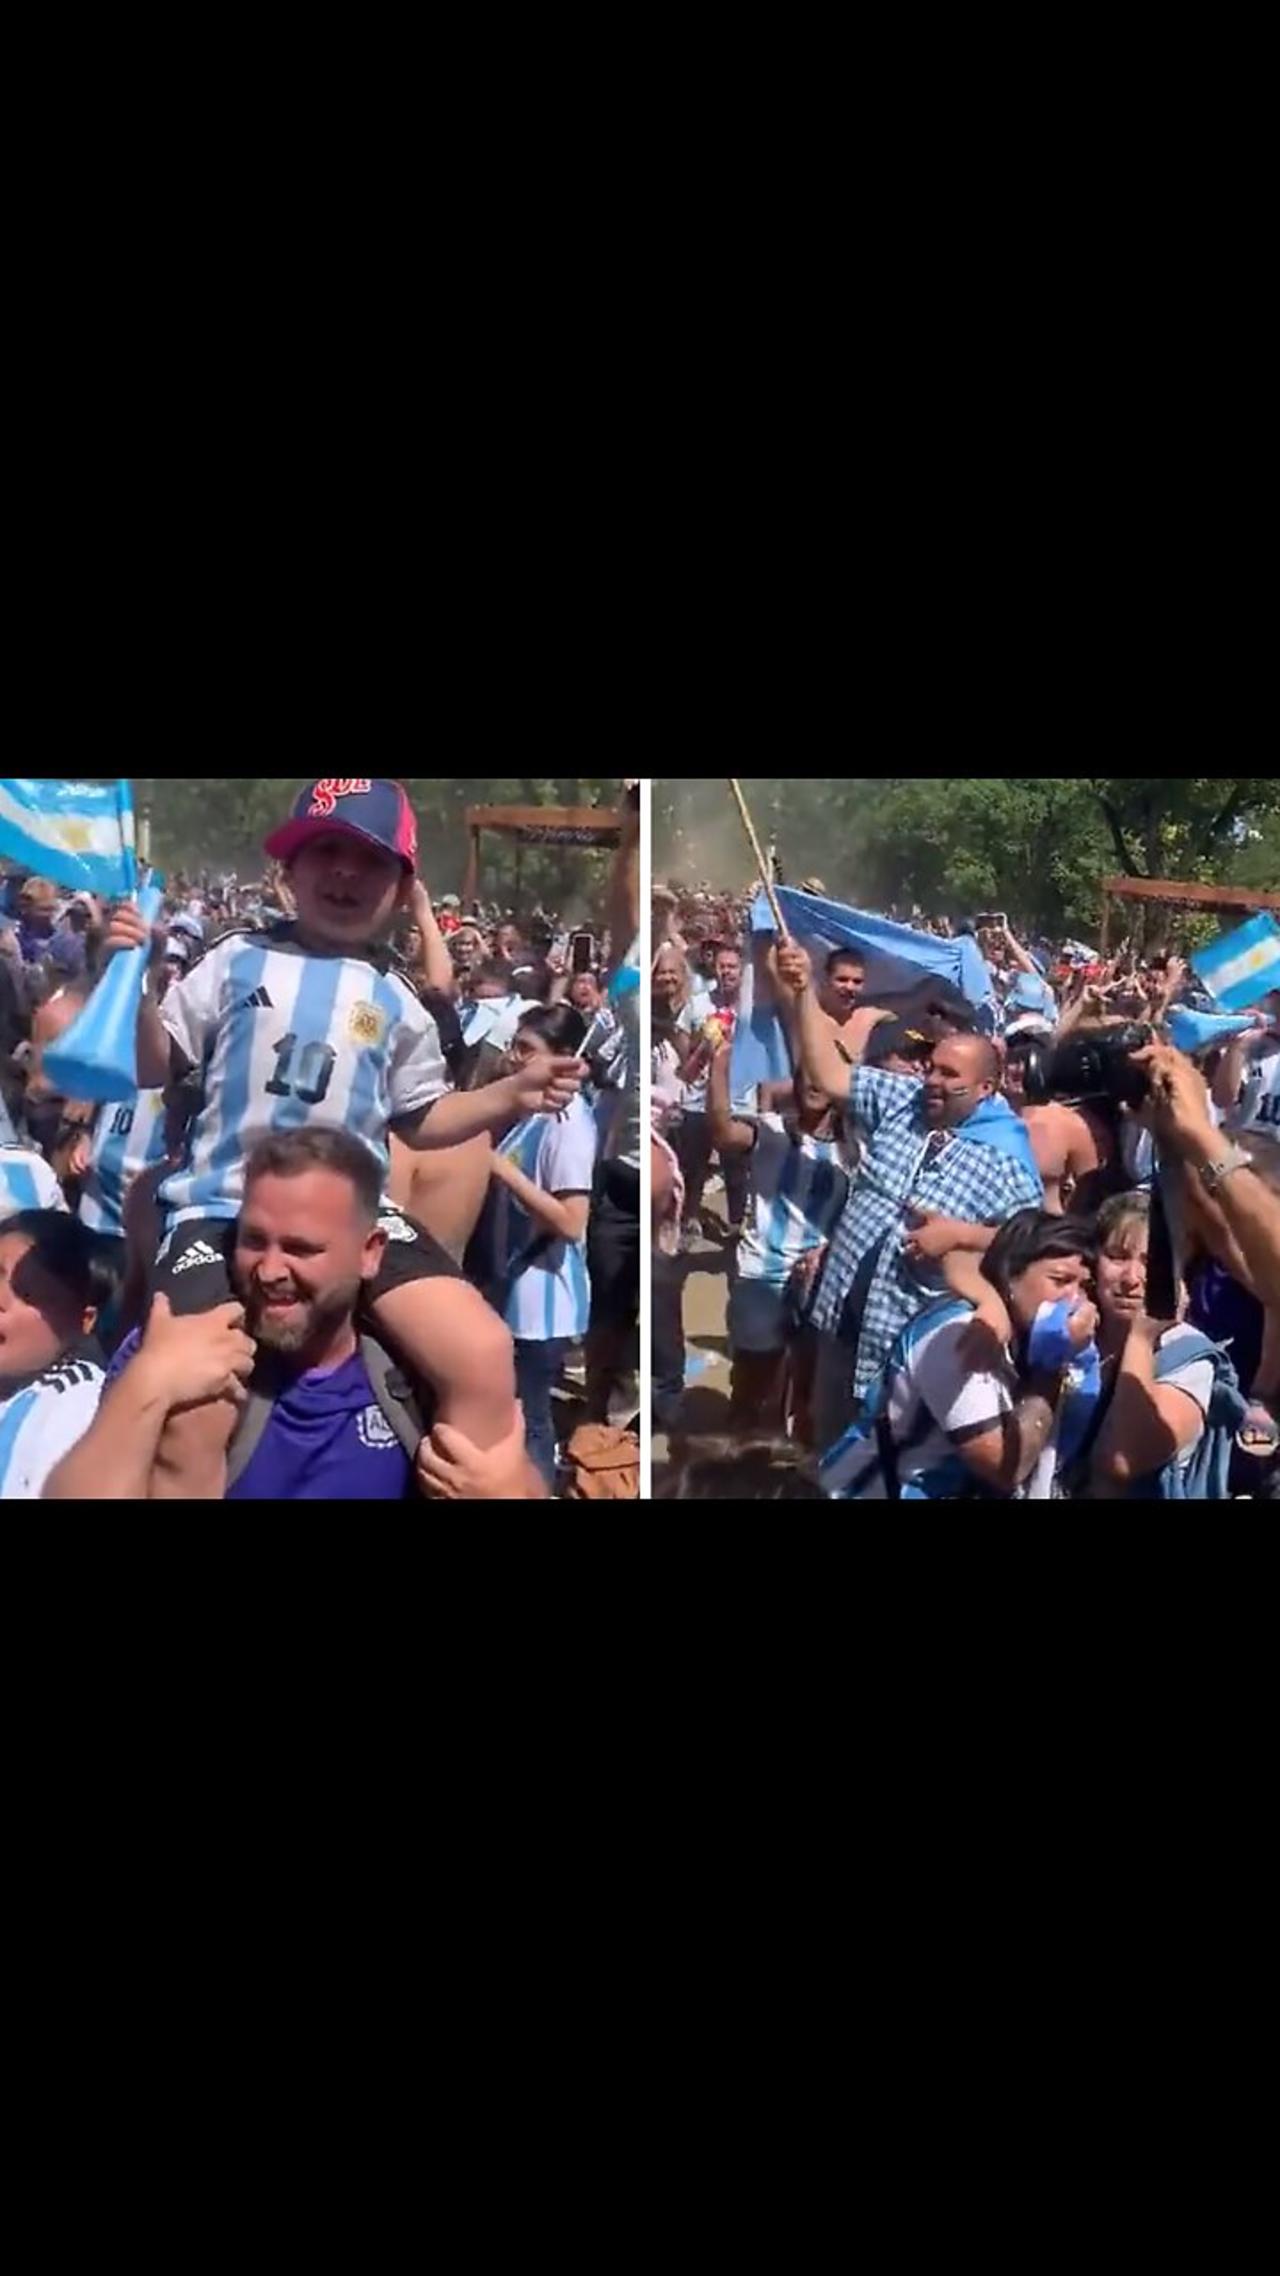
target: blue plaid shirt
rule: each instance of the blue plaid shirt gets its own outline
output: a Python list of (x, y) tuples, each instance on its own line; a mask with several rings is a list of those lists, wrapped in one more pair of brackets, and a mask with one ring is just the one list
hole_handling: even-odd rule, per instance
[(877, 1249), (853, 1355), (853, 1391), (860, 1398), (879, 1373), (899, 1332), (924, 1305), (937, 1300), (942, 1285), (935, 1267), (913, 1268), (903, 1254), (910, 1205), (917, 1202), (960, 1220), (998, 1226), (1023, 1207), (1043, 1205), (1043, 1187), (1038, 1174), (988, 1144), (947, 1131), (931, 1130), (925, 1119), (923, 1084), (918, 1079), (860, 1066), (852, 1072), (849, 1110), (869, 1144), (832, 1241), (809, 1316), (814, 1326), (827, 1333), (838, 1333), (846, 1301), (863, 1264)]

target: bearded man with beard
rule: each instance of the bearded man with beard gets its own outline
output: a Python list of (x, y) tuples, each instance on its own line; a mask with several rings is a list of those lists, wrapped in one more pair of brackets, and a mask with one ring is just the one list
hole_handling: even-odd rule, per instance
[(525, 1457), (523, 1421), (505, 1444), (482, 1455), (460, 1434), (426, 1418), (416, 1461), (389, 1419), (370, 1372), (370, 1349), (357, 1314), (401, 1220), (382, 1206), (380, 1169), (368, 1149), (344, 1130), (311, 1127), (266, 1139), (248, 1162), (230, 1269), (237, 1300), (208, 1313), (176, 1317), (163, 1294), (156, 1297), (145, 1333), (131, 1337), (117, 1353), (94, 1427), (56, 1471), (43, 1498), (146, 1499), (156, 1445), (169, 1415), (189, 1403), (220, 1398), (256, 1409), (254, 1440), (246, 1462), (238, 1463), (232, 1437), (228, 1501), (404, 1501), (419, 1487), (443, 1499), (542, 1498)]

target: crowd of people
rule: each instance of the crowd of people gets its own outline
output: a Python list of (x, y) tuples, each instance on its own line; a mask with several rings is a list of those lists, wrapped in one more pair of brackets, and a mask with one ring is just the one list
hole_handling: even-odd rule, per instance
[[(419, 870), (417, 820), (400, 785), (375, 778), (325, 778), (309, 786), (268, 841), (259, 878), (176, 872), (152, 927), (130, 899), (109, 906), (17, 869), (0, 880), (0, 1499), (626, 1499), (638, 1493), (637, 1380), (640, 1249), (639, 818), (637, 786), (625, 786), (621, 847), (595, 924), (570, 929), (553, 913), (435, 900)], [(106, 1104), (68, 1096), (59, 1061), (110, 959), (136, 949), (146, 961), (132, 1094)]]
[[(986, 984), (968, 997), (924, 972), (910, 998), (878, 1005), (858, 946), (836, 947), (815, 962), (797, 942), (749, 930), (751, 894), (702, 887), (655, 894), (651, 1073), (654, 1218), (654, 1422), (670, 1439), (665, 1495), (875, 1499), (1215, 1498), (1274, 1494), (1280, 1462), (1280, 992), (1259, 999), (1245, 1031), (1224, 1041), (1210, 1017), (1184, 1050), (1170, 1039), (1179, 1014), (1215, 1010), (1182, 956), (1128, 946), (1109, 958), (1084, 941), (1023, 940), (1002, 911), (965, 919), (892, 911), (919, 932), (974, 935)], [(720, 1265), (727, 1256), (730, 1393), (721, 1436), (690, 1429), (684, 1306), (690, 1273)], [(789, 1047), (790, 1078), (742, 1090), (732, 1045), (748, 999), (776, 1010)], [(724, 1214), (706, 1215), (709, 1169), (723, 1181)]]

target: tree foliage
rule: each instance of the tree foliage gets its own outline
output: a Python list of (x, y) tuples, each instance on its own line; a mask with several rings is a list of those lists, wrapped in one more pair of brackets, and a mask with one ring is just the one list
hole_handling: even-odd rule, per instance
[[(788, 883), (816, 874), (834, 895), (858, 905), (964, 917), (1001, 907), (1026, 930), (1093, 935), (1100, 919), (1102, 879), (1109, 874), (1270, 887), (1280, 886), (1280, 790), (1271, 778), (956, 778), (752, 780), (743, 786), (762, 841), (776, 840)], [(752, 872), (751, 856), (723, 779), (655, 785), (655, 863), (660, 876), (741, 886)]]

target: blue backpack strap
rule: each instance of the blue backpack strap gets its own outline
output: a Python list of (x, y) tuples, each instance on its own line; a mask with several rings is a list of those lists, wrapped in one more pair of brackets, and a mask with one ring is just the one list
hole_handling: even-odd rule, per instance
[(1164, 1381), (1180, 1367), (1206, 1359), (1213, 1365), (1214, 1381), (1201, 1439), (1186, 1459), (1171, 1459), (1158, 1474), (1156, 1490), (1161, 1499), (1221, 1499), (1227, 1497), (1232, 1447), (1236, 1433), (1248, 1409), (1231, 1360), (1221, 1348), (1197, 1329), (1184, 1330), (1175, 1345), (1168, 1345), (1155, 1353), (1155, 1381)]
[(894, 1438), (888, 1416), (896, 1383), (908, 1365), (914, 1346), (925, 1333), (949, 1320), (959, 1321), (973, 1316), (973, 1306), (965, 1299), (948, 1296), (928, 1305), (900, 1330), (881, 1373), (869, 1389), (860, 1421), (849, 1429), (822, 1460), (823, 1469), (835, 1464), (846, 1449), (874, 1437), (887, 1498), (896, 1502), (902, 1498), (901, 1455), (910, 1448), (910, 1436), (900, 1446)]

